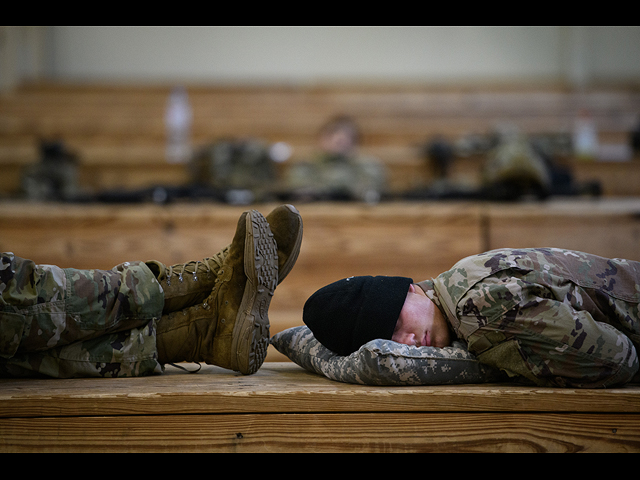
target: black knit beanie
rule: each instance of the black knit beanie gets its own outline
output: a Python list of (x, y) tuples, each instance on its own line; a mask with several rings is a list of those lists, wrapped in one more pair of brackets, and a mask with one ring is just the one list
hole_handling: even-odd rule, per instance
[(303, 311), (303, 321), (313, 333), (316, 339), (327, 348), (340, 355), (348, 355), (357, 350), (364, 344), (371, 340), (380, 338), (390, 340), (392, 336), (400, 313), (413, 280), (405, 277), (377, 276), (358, 276), (344, 279), (330, 284), (318, 290), (306, 301)]

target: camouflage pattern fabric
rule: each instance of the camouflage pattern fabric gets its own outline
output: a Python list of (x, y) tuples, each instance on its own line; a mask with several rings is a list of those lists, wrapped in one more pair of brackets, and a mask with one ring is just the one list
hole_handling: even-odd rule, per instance
[(341, 356), (324, 347), (315, 337), (307, 326), (300, 326), (287, 329), (272, 336), (271, 343), (278, 351), (306, 370), (340, 382), (366, 385), (405, 386), (463, 384), (505, 381), (508, 377), (497, 369), (483, 365), (474, 356), (469, 353), (462, 342), (455, 342), (452, 346), (443, 348), (410, 346), (383, 339), (372, 340), (348, 356)]
[(637, 348), (640, 344), (640, 262), (604, 258), (586, 253), (554, 248), (501, 249), (465, 258), (436, 278), (419, 284), (439, 306), (458, 338), (466, 342), (470, 351), (483, 363), (503, 370), (511, 376), (526, 379), (540, 386), (588, 388), (609, 387), (628, 383), (638, 372)]
[(125, 263), (108, 270), (81, 270), (50, 265), (38, 265), (9, 253), (1, 253), (0, 258), (0, 376), (45, 376), (61, 378), (94, 376), (108, 377), (144, 376), (162, 371), (157, 359), (155, 336), (157, 320), (161, 317), (164, 300), (162, 289), (149, 268), (142, 262)]
[(547, 167), (542, 159), (533, 149), (525, 139), (520, 137), (507, 139), (493, 150), (490, 154), (482, 172), (484, 183), (490, 185), (501, 182), (514, 182), (519, 185), (524, 184), (536, 185), (548, 189), (551, 183), (550, 175)]
[[(250, 191), (256, 200), (260, 201), (268, 198), (277, 180), (277, 172), (275, 163), (269, 152), (269, 145), (260, 140), (251, 139), (237, 140), (220, 141), (202, 148), (191, 160), (190, 167), (193, 183), (197, 185), (207, 185), (222, 191)], [(233, 198), (233, 194), (229, 195), (227, 202)]]
[(385, 167), (379, 160), (369, 157), (322, 154), (311, 161), (294, 163), (289, 167), (287, 175), (287, 187), (297, 194), (302, 196), (307, 195), (314, 199), (345, 199), (363, 201), (370, 203), (376, 203), (385, 192), (387, 180)]

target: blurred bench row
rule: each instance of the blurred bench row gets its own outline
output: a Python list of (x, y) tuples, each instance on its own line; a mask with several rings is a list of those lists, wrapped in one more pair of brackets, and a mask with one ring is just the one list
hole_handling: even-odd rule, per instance
[[(580, 113), (587, 111), (596, 124), (601, 145), (613, 147), (628, 144), (630, 131), (637, 127), (640, 111), (640, 93), (634, 88), (602, 88), (578, 92), (555, 86), (466, 86), (440, 87), (413, 85), (357, 85), (221, 87), (192, 85), (187, 88), (193, 113), (192, 142), (195, 148), (225, 138), (257, 138), (271, 143), (286, 142), (293, 148), (290, 162), (307, 159), (316, 148), (318, 129), (335, 114), (349, 114), (361, 127), (363, 134), (361, 151), (380, 159), (388, 166), (391, 190), (415, 188), (433, 179), (422, 150), (425, 143), (438, 136), (454, 142), (466, 136), (491, 134), (500, 125), (511, 124), (526, 134), (570, 133)], [(26, 86), (0, 97), (0, 196), (14, 194), (20, 187), (20, 171), (26, 165), (38, 161), (40, 140), (61, 140), (79, 157), (80, 184), (90, 189), (139, 188), (160, 184), (180, 185), (189, 181), (189, 173), (184, 165), (168, 164), (165, 158), (166, 130), (164, 116), (171, 85), (83, 85), (39, 84)], [(601, 179), (604, 195), (637, 195), (640, 190), (640, 162), (574, 162), (570, 159), (562, 159), (570, 162), (577, 180)], [(482, 159), (473, 156), (456, 158), (452, 173), (455, 178), (469, 179), (477, 175)]]

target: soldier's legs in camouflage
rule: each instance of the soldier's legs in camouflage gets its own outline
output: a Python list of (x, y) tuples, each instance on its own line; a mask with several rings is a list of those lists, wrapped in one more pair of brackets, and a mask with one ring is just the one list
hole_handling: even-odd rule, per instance
[(96, 377), (105, 378), (145, 376), (162, 373), (162, 367), (157, 359), (156, 341), (156, 320), (150, 320), (146, 325), (128, 330), (104, 335), (88, 340), (83, 340), (63, 346), (39, 352), (19, 353), (8, 359), (0, 358), (0, 377), (40, 377), (67, 378)]
[[(238, 341), (239, 335), (224, 334), (222, 327), (212, 342), (220, 347), (207, 354), (226, 359), (215, 363), (252, 374), (262, 363), (268, 339), (268, 301), (259, 282), (267, 281), (264, 265), (255, 265), (257, 251), (269, 253), (263, 259), (269, 267), (269, 278), (274, 275), (279, 284), (292, 268), (298, 256), (302, 237), (302, 221), (298, 211), (290, 205), (284, 205), (273, 210), (268, 217), (268, 223), (257, 212), (250, 215), (262, 218), (262, 226), (267, 232), (271, 224), (278, 246), (272, 239), (260, 238), (260, 245), (250, 248), (250, 261), (245, 265), (242, 248), (228, 259), (233, 243), (208, 259), (170, 267), (155, 261), (126, 263), (118, 266), (109, 271), (65, 269), (49, 265), (38, 265), (10, 254), (3, 254), (0, 268), (0, 376), (42, 374), (59, 377), (82, 376), (128, 376), (158, 373), (161, 369), (158, 363), (156, 322), (163, 311), (195, 311), (200, 319), (209, 297), (215, 293), (217, 300), (225, 304), (233, 303), (230, 292), (220, 295), (220, 283), (228, 283), (221, 278), (223, 264), (232, 272), (231, 264), (248, 270), (240, 292), (251, 293), (238, 315), (244, 320), (237, 325), (243, 325), (256, 316), (256, 330), (242, 328), (243, 341)], [(239, 343), (236, 353), (229, 352), (229, 341)], [(236, 354), (239, 364), (226, 358)], [(273, 294), (274, 284), (269, 289), (268, 296)], [(217, 318), (207, 318), (208, 322), (216, 322)]]
[[(83, 355), (77, 355), (78, 361), (82, 356), (87, 362), (95, 363), (96, 359), (87, 349), (87, 345), (96, 345), (101, 342), (83, 343), (117, 332), (130, 332), (136, 329), (148, 329), (150, 338), (149, 343), (155, 348), (155, 322), (161, 315), (163, 300), (162, 291), (152, 272), (141, 262), (120, 265), (111, 270), (89, 270), (65, 269), (50, 265), (38, 265), (31, 261), (17, 257), (11, 253), (3, 253), (0, 259), (0, 362), (5, 367), (13, 362), (21, 364), (23, 368), (30, 363), (26, 358), (31, 358), (39, 366), (50, 351), (53, 358), (60, 355), (54, 351), (73, 345), (83, 351)], [(103, 351), (99, 359), (111, 361), (114, 354), (105, 355)], [(115, 350), (123, 349), (123, 345), (115, 343)], [(56, 371), (56, 367), (47, 367), (48, 372)]]

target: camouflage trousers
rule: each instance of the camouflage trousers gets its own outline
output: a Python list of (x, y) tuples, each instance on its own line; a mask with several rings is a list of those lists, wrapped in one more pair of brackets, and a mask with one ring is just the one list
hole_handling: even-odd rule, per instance
[(124, 263), (109, 270), (83, 270), (46, 265), (39, 265), (10, 253), (1, 253), (0, 258), (0, 377), (27, 377), (40, 376), (61, 378), (84, 377), (119, 377), (144, 376), (163, 372), (157, 359), (156, 340), (156, 324), (162, 314), (164, 294), (154, 275), (143, 262)]

